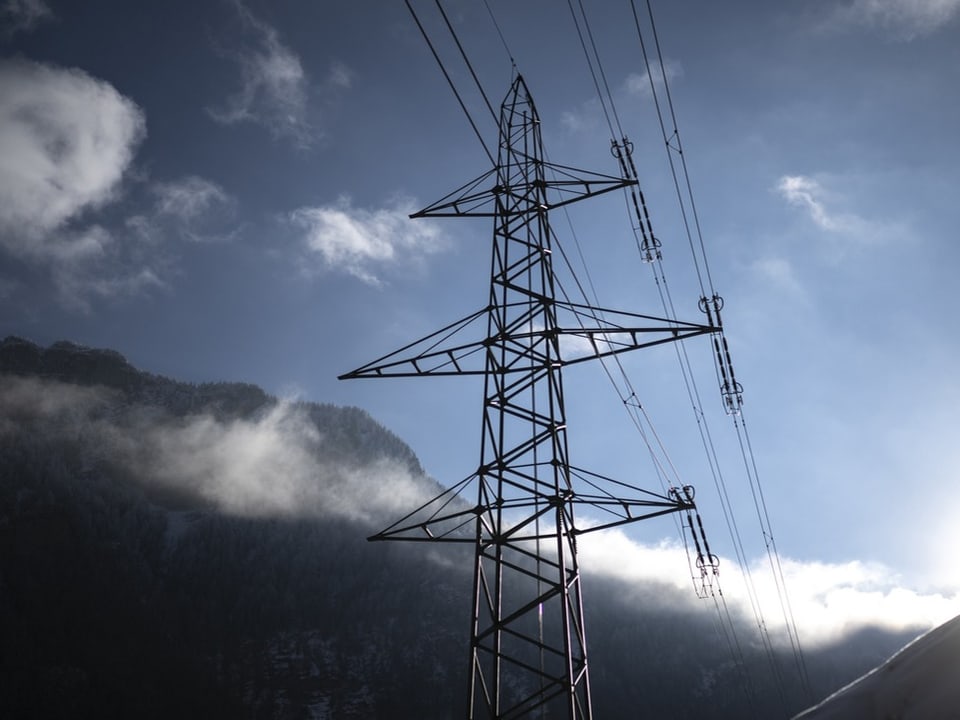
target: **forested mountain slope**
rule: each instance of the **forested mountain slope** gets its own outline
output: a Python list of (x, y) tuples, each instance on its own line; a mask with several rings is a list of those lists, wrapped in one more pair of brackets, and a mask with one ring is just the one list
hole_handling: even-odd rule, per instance
[[(0, 342), (0, 718), (22, 718), (449, 718), (463, 712), (472, 556), (461, 549), (366, 542), (364, 538), (438, 490), (408, 446), (360, 409), (276, 400), (251, 384), (187, 384), (137, 371), (115, 352), (57, 343), (45, 349), (16, 337)], [(599, 718), (782, 718), (803, 708), (804, 698), (781, 695), (763, 682), (767, 660), (756, 646), (744, 646), (742, 667), (719, 639), (709, 611), (697, 612), (671, 588), (631, 586), (589, 575), (584, 578), (595, 712)], [(874, 665), (905, 640), (876, 630), (836, 648), (807, 653), (817, 694), (827, 694)]]

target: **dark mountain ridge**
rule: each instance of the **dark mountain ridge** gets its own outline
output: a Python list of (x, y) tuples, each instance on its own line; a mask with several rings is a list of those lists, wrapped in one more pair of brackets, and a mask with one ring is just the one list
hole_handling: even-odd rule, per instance
[[(187, 384), (137, 371), (118, 353), (59, 342), (45, 349), (17, 337), (0, 342), (0, 709), (1, 717), (407, 718), (447, 718), (463, 712), (471, 555), (417, 545), (367, 544), (364, 538), (438, 490), (408, 446), (360, 409), (310, 403), (284, 403), (252, 385), (230, 383)], [(693, 612), (674, 589), (586, 576), (584, 583), (588, 614), (594, 708), (598, 718), (783, 718), (809, 704), (788, 673), (786, 698), (768, 683), (767, 657), (749, 641), (736, 661), (718, 638), (709, 612)], [(876, 629), (839, 647), (808, 652), (807, 661), (818, 696), (838, 688), (881, 660), (905, 639)]]

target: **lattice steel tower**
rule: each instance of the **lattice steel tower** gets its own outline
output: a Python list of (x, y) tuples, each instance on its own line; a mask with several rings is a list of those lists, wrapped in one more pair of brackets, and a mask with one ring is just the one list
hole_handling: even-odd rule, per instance
[[(549, 210), (636, 183), (544, 162), (538, 115), (523, 79), (517, 76), (501, 108), (497, 167), (413, 216), (483, 216), (495, 219), (488, 305), (473, 314), (340, 378), (452, 375), (481, 375), (484, 379), (480, 464), (467, 478), (370, 539), (466, 543), (474, 545), (473, 614), (470, 638), (468, 718), (592, 718), (577, 539), (582, 534), (692, 507), (690, 497), (680, 492), (662, 496), (570, 466), (561, 368), (568, 365), (715, 331), (713, 327), (609, 310), (558, 300), (555, 290)], [(577, 508), (588, 509), (588, 516), (577, 518)], [(473, 330), (480, 338), (462, 341)]]

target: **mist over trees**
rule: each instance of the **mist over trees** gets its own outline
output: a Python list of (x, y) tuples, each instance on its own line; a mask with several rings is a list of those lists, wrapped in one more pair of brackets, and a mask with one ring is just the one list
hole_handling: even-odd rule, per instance
[[(137, 371), (115, 352), (57, 343), (45, 349), (15, 337), (0, 342), (0, 708), (0, 716), (15, 718), (245, 718), (447, 718), (461, 714), (465, 705), (471, 552), (416, 544), (367, 543), (365, 538), (439, 490), (406, 444), (360, 409), (276, 400), (255, 386), (235, 383), (187, 384)], [(783, 652), (784, 692), (771, 681), (770, 663), (743, 620), (740, 654), (733, 653), (713, 622), (713, 607), (694, 608), (672, 588), (637, 584), (586, 574), (584, 587), (595, 714), (611, 718), (786, 718), (817, 699), (801, 696), (789, 654)], [(805, 654), (815, 693), (820, 698), (876, 665), (909, 638), (877, 629)]]

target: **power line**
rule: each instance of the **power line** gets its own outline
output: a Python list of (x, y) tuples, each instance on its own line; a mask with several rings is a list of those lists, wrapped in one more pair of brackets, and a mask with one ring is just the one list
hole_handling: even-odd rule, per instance
[[(455, 85), (443, 62), (435, 48), (429, 36), (412, 6), (410, 0), (404, 0), (409, 11), (449, 85), (455, 96), (470, 125), (478, 139), (492, 165), (496, 165), (496, 161), (493, 155), (490, 151), (460, 94)], [(495, 113), (493, 118), (497, 119)]]
[[(741, 388), (735, 377), (728, 347), (720, 321), (721, 300), (714, 288), (686, 160), (680, 138), (664, 60), (649, 0), (647, 6), (672, 132), (668, 135), (651, 65), (635, 5), (631, 0), (634, 21), (668, 157), (685, 230), (701, 291), (701, 306), (712, 322), (715, 314), (719, 333), (715, 338), (715, 365), (728, 413), (738, 416), (742, 405)], [(639, 181), (605, 73), (582, 0), (579, 4), (584, 29), (582, 30), (572, 3), (567, 2), (610, 133), (615, 122), (623, 140), (623, 146), (612, 140), (614, 154), (620, 162), (623, 176)], [(693, 393), (695, 411), (714, 474), (728, 526), (745, 579), (759, 630), (786, 709), (782, 676), (776, 663), (768, 633), (724, 483), (699, 399), (699, 393)], [(751, 451), (750, 460), (744, 455), (751, 488), (754, 492), (761, 528), (771, 563), (790, 642), (802, 681), (809, 694), (809, 682), (794, 619), (782, 575), (782, 567), (774, 545), (765, 506), (757, 505), (756, 488), (760, 487)], [(659, 253), (659, 241), (655, 238), (642, 194), (638, 202), (638, 188), (632, 187), (624, 193), (629, 193), (637, 220), (635, 231), (639, 229), (638, 246), (645, 261), (656, 261), (660, 273), (654, 275), (665, 309), (670, 317), (676, 317)], [(693, 377), (685, 348), (679, 343), (676, 349), (689, 394)], [(610, 371), (604, 365), (611, 382), (616, 386)], [(629, 388), (629, 382), (621, 365), (621, 372)], [(738, 423), (736, 427), (742, 447), (743, 443)], [(679, 157), (679, 173), (673, 154)], [(695, 246), (694, 234), (699, 245), (699, 254)], [(750, 474), (750, 463), (754, 464), (754, 473)], [(686, 197), (681, 190), (681, 175)], [(584, 30), (592, 52), (588, 50)]]
[[(629, 196), (628, 209), (631, 202), (638, 222), (634, 228), (635, 236), (638, 229), (641, 235), (636, 238), (641, 255), (644, 260), (650, 262), (656, 262), (663, 283), (654, 275), (665, 311), (671, 319), (677, 317), (663, 271), (662, 258), (659, 249), (660, 243), (655, 237), (646, 203), (639, 186), (639, 179), (632, 158), (632, 147), (623, 132), (616, 109), (616, 104), (608, 83), (590, 25), (581, 0), (579, 4), (587, 37), (589, 38), (593, 57), (588, 49), (575, 12), (572, 3), (568, 0), (568, 4), (594, 85), (610, 131), (614, 135), (612, 115), (622, 138), (622, 145), (615, 139), (611, 141), (613, 153), (620, 163), (622, 176), (634, 182), (629, 189), (624, 188), (625, 196)], [(729, 498), (726, 504), (722, 503), (726, 492), (716, 459), (716, 449), (708, 451), (708, 456), (712, 451), (711, 469), (720, 491), (722, 487), (721, 499), (727, 524), (731, 529), (731, 535), (737, 537), (736, 547), (738, 559), (748, 587), (748, 592), (767, 655), (775, 675), (778, 679), (777, 687), (784, 702), (782, 683), (774, 658), (772, 645), (766, 633), (766, 627), (753, 583), (750, 577), (745, 554), (742, 550), (742, 543), (739, 539), (739, 533), (734, 533), (735, 523), (731, 510), (725, 505), (729, 505)], [(634, 403), (629, 402), (630, 398), (637, 398), (636, 394), (625, 370), (618, 358), (613, 358), (617, 363), (620, 374), (626, 387), (629, 391), (629, 396), (620, 389), (605, 361), (602, 363), (608, 378), (623, 402), (625, 407), (634, 407), (637, 411), (642, 412), (659, 444), (659, 438), (649, 418), (637, 399)], [(662, 480), (663, 476), (662, 467), (648, 439), (638, 416), (633, 412), (629, 412), (630, 417), (649, 451), (658, 475)], [(680, 342), (676, 349), (689, 395), (693, 398), (691, 394), (691, 383), (693, 375), (685, 349)], [(725, 619), (720, 613), (718, 607), (718, 618), (722, 626), (725, 620), (729, 623), (729, 632), (735, 639), (737, 648), (740, 640), (736, 636), (736, 630), (728, 613)], [(579, 242), (574, 232), (574, 238), (583, 266), (587, 273), (588, 281), (590, 276), (585, 264)], [(699, 394), (697, 398), (694, 404), (699, 413), (698, 426), (700, 417), (706, 421), (699, 403)], [(644, 57), (648, 70), (648, 78), (653, 82), (648, 59), (644, 51)], [(678, 523), (678, 530), (686, 548), (686, 535)], [(695, 252), (692, 252), (698, 276), (700, 278), (700, 271)], [(606, 98), (600, 88), (599, 74), (605, 90)], [(590, 284), (594, 294), (594, 300), (596, 303), (596, 292), (591, 279)], [(674, 176), (679, 198), (679, 186), (674, 169)], [(575, 273), (570, 265), (569, 260), (564, 256), (571, 271), (575, 278)], [(705, 432), (705, 427), (700, 426), (701, 435)], [(740, 671), (744, 672), (741, 656)], [(702, 557), (698, 546), (698, 558)], [(665, 453), (662, 443), (660, 443), (661, 450)], [(610, 106), (610, 111), (606, 110), (608, 102)], [(701, 567), (701, 572), (706, 573), (705, 569)], [(677, 486), (681, 484), (677, 477)], [(701, 584), (705, 576), (701, 575)], [(704, 442), (707, 449), (706, 436)], [(712, 441), (708, 444), (712, 449)], [(704, 586), (703, 593), (707, 593)], [(702, 594), (699, 587), (698, 594)], [(693, 246), (691, 238), (691, 251)], [(744, 686), (749, 689), (749, 684)], [(701, 279), (701, 291), (703, 286)], [(594, 69), (595, 62), (597, 70)]]
[[(571, 0), (568, 0), (568, 5), (574, 24), (597, 94), (599, 100), (611, 135), (615, 135), (613, 124), (610, 113), (607, 108), (607, 102), (600, 88), (600, 81), (598, 80), (597, 73), (594, 68), (594, 62), (591, 58), (589, 50), (578, 20)], [(600, 58), (596, 58), (598, 65)]]
[[(631, 7), (684, 226), (701, 292), (701, 304), (713, 327), (716, 318), (715, 367), (729, 414), (733, 415), (748, 478), (787, 627), (787, 633), (802, 682), (809, 693), (809, 680), (790, 603), (750, 442), (740, 414), (742, 400), (720, 319), (721, 298), (715, 292), (689, 173), (677, 125), (675, 110), (650, 1), (646, 3), (667, 110), (661, 105), (635, 2), (631, 0)], [(582, 0), (578, 0), (581, 22), (571, 0), (567, 4), (611, 135), (620, 135), (622, 145), (615, 138), (611, 142), (625, 180), (631, 181), (624, 189), (638, 222), (634, 230), (642, 258), (650, 263), (665, 312), (675, 322), (677, 317), (647, 208), (625, 134)], [(773, 649), (730, 501), (684, 344), (679, 341), (676, 351), (731, 537), (763, 643), (783, 702), (783, 679), (773, 653)], [(624, 385), (619, 384), (601, 357), (602, 365), (647, 448), (663, 486), (669, 474), (679, 488), (679, 477), (618, 356), (613, 357)], [(404, 1), (492, 165), (497, 164), (472, 116), (409, 0)], [(434, 2), (492, 118), (499, 120), (464, 48), (440, 1)], [(517, 64), (487, 0), (483, 2), (514, 70)], [(584, 299), (589, 299), (561, 245), (556, 242)], [(741, 646), (724, 599), (723, 604), (733, 641), (727, 646)], [(586, 267), (579, 241), (573, 233), (582, 265)], [(595, 302), (596, 290), (588, 271), (587, 277)], [(721, 625), (727, 630), (714, 594), (714, 599)], [(644, 427), (649, 427), (656, 446), (651, 441)], [(687, 537), (679, 527), (684, 543)], [(703, 556), (697, 544), (698, 559)], [(668, 133), (667, 116), (672, 128)], [(599, 313), (592, 318), (602, 320)]]
[[(701, 306), (713, 325), (715, 317), (720, 333), (714, 336), (715, 352), (715, 366), (728, 414), (732, 415), (742, 454), (746, 472), (769, 558), (790, 644), (803, 686), (808, 696), (812, 696), (808, 675), (778, 553), (776, 548), (753, 452), (741, 417), (742, 403), (741, 389), (735, 378), (727, 341), (723, 333), (720, 311), (722, 300), (714, 288), (686, 160), (681, 142), (667, 74), (650, 0), (646, 0), (647, 11), (654, 40), (662, 83), (664, 88), (672, 131), (668, 134), (657, 92), (635, 2), (630, 0), (634, 21), (668, 157), (683, 221), (701, 289)], [(694, 245), (694, 232), (698, 243), (710, 298), (706, 294), (697, 251)], [(693, 222), (692, 232), (680, 184), (681, 174)], [(674, 155), (679, 156), (681, 173), (677, 172)], [(685, 348), (678, 346), (677, 353), (685, 352)], [(735, 545), (740, 545), (738, 532)], [(765, 626), (760, 615), (758, 623)]]
[(436, 5), (446, 25), (448, 30), (454, 41), (473, 79), (479, 90), (489, 112), (495, 124), (499, 121), (497, 114), (489, 100), (463, 47), (450, 21), (439, 0), (435, 0)]
[(485, 7), (503, 46), (510, 60), (512, 69), (517, 70), (517, 64), (515, 58), (508, 45), (500, 26), (495, 17), (489, 4), (488, 0), (483, 0)]

